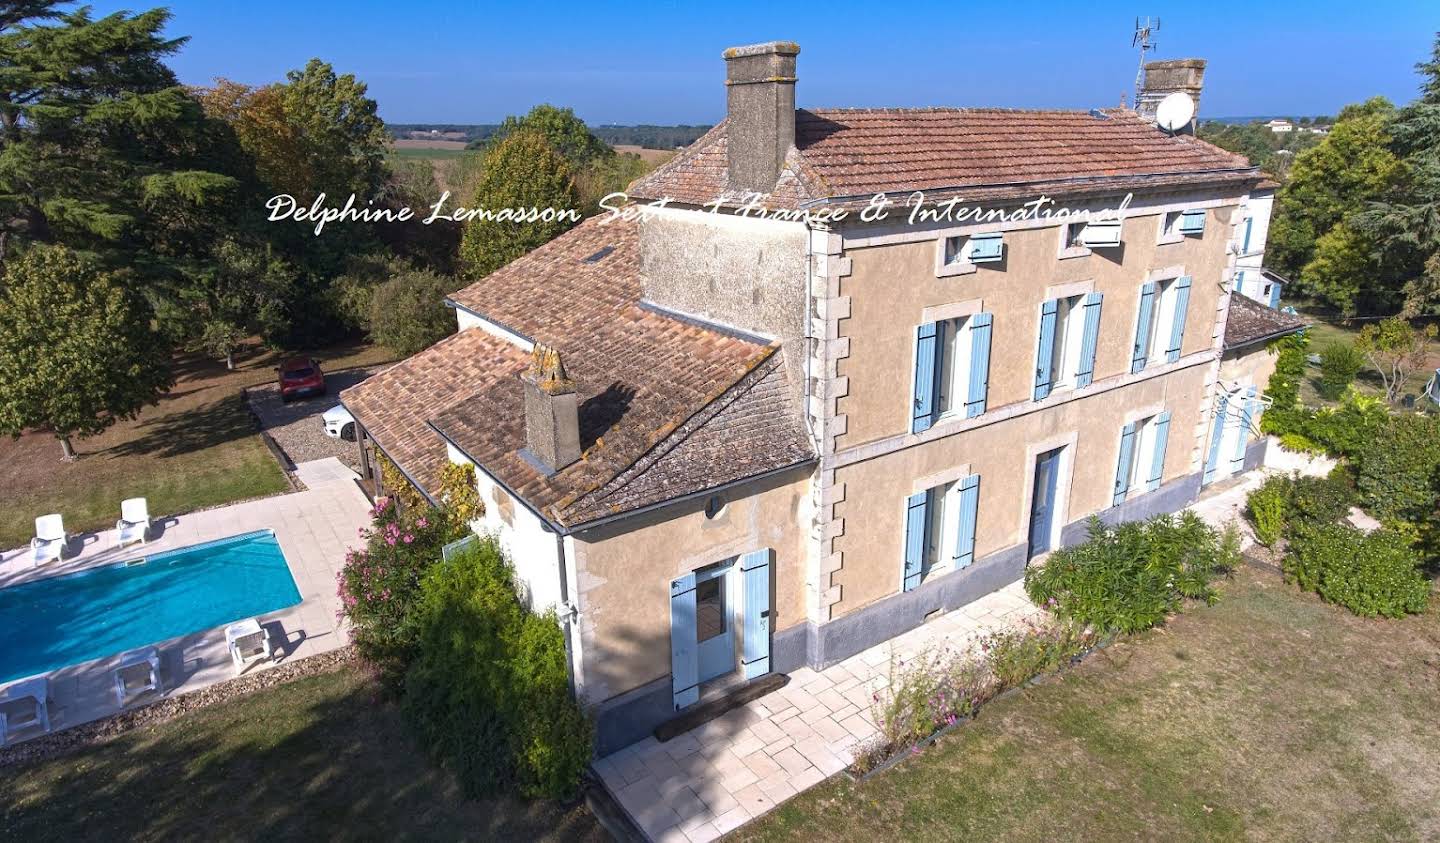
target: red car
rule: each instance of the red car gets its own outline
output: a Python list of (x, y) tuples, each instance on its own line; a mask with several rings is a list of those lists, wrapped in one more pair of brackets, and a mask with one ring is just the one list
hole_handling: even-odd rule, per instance
[(278, 367), (280, 395), (283, 403), (295, 398), (323, 395), (326, 391), (325, 380), (318, 361), (308, 358), (291, 358)]

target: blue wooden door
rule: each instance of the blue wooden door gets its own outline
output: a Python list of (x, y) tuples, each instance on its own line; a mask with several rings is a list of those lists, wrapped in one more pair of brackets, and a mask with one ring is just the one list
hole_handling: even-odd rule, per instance
[(1061, 448), (1039, 455), (1036, 459), (1029, 536), (1029, 557), (1033, 557), (1049, 550), (1051, 546), (1058, 482), (1059, 463)]
[(733, 562), (727, 562), (695, 573), (695, 624), (698, 658), (698, 681), (703, 682), (733, 671), (736, 666), (735, 641), (732, 616), (730, 580), (734, 566)]

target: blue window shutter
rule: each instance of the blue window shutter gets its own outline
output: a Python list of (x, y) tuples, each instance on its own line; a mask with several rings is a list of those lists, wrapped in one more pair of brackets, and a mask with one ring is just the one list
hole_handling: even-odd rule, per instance
[(912, 590), (920, 584), (926, 550), (928, 545), (927, 536), (928, 525), (929, 493), (923, 491), (909, 497), (907, 503), (907, 526), (902, 587), (904, 591)]
[(913, 403), (912, 432), (918, 433), (928, 429), (933, 423), (936, 404), (935, 386), (937, 353), (940, 346), (937, 341), (938, 332), (936, 323), (927, 323), (918, 326), (915, 360), (915, 371)]
[(1122, 428), (1115, 486), (1112, 505), (1118, 505), (1124, 501), (1127, 493), (1137, 427), (1133, 421)]
[(983, 312), (971, 317), (969, 321), (970, 336), (972, 345), (967, 399), (965, 409), (967, 418), (972, 418), (985, 413), (987, 403), (989, 364), (993, 319), (992, 314)]
[(1142, 285), (1135, 341), (1132, 357), (1132, 374), (1140, 372), (1145, 368), (1148, 356), (1150, 337), (1150, 325), (1155, 296), (1158, 288), (1156, 282), (1150, 281)]
[(977, 235), (970, 238), (970, 252), (969, 259), (970, 263), (991, 262), (1000, 260), (1003, 255), (1003, 234), (996, 233), (988, 235)]
[(1050, 394), (1053, 376), (1052, 363), (1058, 308), (1058, 300), (1048, 300), (1043, 303), (1040, 320), (1034, 400), (1042, 400)]
[(1240, 418), (1240, 430), (1232, 460), (1232, 472), (1238, 473), (1242, 470), (1251, 426), (1251, 421), (1257, 403), (1255, 399), (1256, 390), (1253, 386), (1246, 389), (1243, 407)]
[(770, 617), (771, 613), (770, 552), (767, 548), (742, 555), (740, 562), (744, 589), (743, 650), (742, 662), (744, 678), (751, 679), (770, 672)]
[(1084, 301), (1084, 325), (1079, 364), (1076, 381), (1078, 387), (1084, 387), (1093, 383), (1093, 378), (1103, 298), (1103, 293), (1091, 292)]
[(1149, 474), (1146, 484), (1146, 491), (1154, 491), (1162, 483), (1168, 435), (1171, 414), (1166, 410), (1157, 417), (1156, 422), (1154, 451)]
[(1246, 274), (1244, 270), (1237, 270), (1234, 275), (1233, 288), (1234, 292), (1243, 293)]
[(1253, 227), (1253, 217), (1248, 217), (1246, 221), (1242, 249), (1242, 253), (1250, 253), (1251, 236)]
[(671, 624), (672, 686), (674, 709), (679, 710), (698, 701), (698, 649), (696, 623), (696, 589), (694, 573), (689, 573), (671, 582)]
[(1277, 282), (1272, 282), (1270, 301), (1269, 304), (1270, 308), (1278, 310), (1280, 305), (1281, 294), (1283, 285)]
[(953, 567), (957, 570), (968, 566), (974, 562), (975, 537), (977, 522), (980, 475), (969, 475), (960, 481), (958, 494), (959, 504), (958, 532)]
[(1202, 210), (1189, 210), (1182, 212), (1179, 227), (1180, 232), (1186, 234), (1192, 234), (1203, 233), (1206, 221), (1206, 211)]
[(1212, 425), (1212, 437), (1202, 479), (1203, 483), (1210, 483), (1214, 478), (1218, 467), (1220, 447), (1228, 412), (1229, 395), (1221, 395)]
[(1166, 362), (1174, 362), (1179, 359), (1181, 351), (1192, 281), (1191, 276), (1182, 276), (1175, 283), (1175, 304), (1174, 315), (1170, 338), (1166, 353)]

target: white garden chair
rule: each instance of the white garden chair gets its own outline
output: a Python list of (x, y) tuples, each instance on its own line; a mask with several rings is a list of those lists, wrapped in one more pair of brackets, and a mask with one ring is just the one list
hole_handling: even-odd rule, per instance
[(229, 625), (226, 630), (227, 647), (232, 658), (237, 674), (244, 672), (246, 665), (251, 662), (269, 660), (273, 658), (273, 648), (269, 631), (263, 627), (255, 617)]
[(148, 539), (151, 522), (146, 498), (133, 498), (122, 501), (121, 508), (121, 518), (116, 522), (117, 546), (121, 547), (137, 541), (143, 544)]
[(34, 566), (61, 559), (64, 550), (68, 543), (68, 537), (65, 533), (62, 516), (58, 514), (51, 514), (35, 518), (35, 529), (36, 535), (31, 542)]
[(160, 658), (158, 650), (154, 646), (129, 652), (122, 655), (113, 673), (115, 694), (117, 705), (123, 708), (133, 698), (147, 692), (163, 693), (160, 672)]

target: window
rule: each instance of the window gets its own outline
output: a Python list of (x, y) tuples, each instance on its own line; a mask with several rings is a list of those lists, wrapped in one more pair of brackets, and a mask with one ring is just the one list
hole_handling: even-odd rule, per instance
[(1165, 213), (1162, 236), (1163, 242), (1174, 242), (1186, 235), (1194, 236), (1203, 234), (1206, 221), (1206, 211), (1202, 209), (1193, 209)]
[(1122, 223), (1118, 220), (1102, 220), (1085, 223), (1070, 223), (1067, 228), (1067, 247), (1095, 248), (1114, 247), (1122, 244)]
[(1087, 223), (1081, 222), (1074, 222), (1066, 224), (1064, 236), (1063, 248), (1068, 250), (1073, 249), (1086, 249), (1087, 247), (1083, 240), (1083, 234)]
[(1132, 359), (1132, 373), (1138, 373), (1151, 363), (1173, 362), (1179, 359), (1184, 332), (1191, 281), (1189, 276), (1147, 282), (1142, 285)]
[(940, 263), (937, 267), (937, 276), (959, 274), (966, 274), (975, 270), (977, 264), (993, 263), (1003, 260), (1004, 252), (1003, 234), (997, 233), (949, 236), (943, 239)]
[(992, 316), (984, 312), (920, 325), (917, 334), (912, 419), (912, 432), (922, 432), (944, 416), (975, 417), (984, 412), (988, 390), (989, 356)]
[(1041, 309), (1039, 347), (1037, 352), (1035, 401), (1043, 399), (1056, 389), (1086, 387), (1092, 382), (1102, 300), (1102, 294), (1090, 293), (1045, 301)]
[(907, 591), (917, 587), (934, 572), (963, 569), (974, 561), (974, 547), (980, 475), (968, 475), (912, 495), (907, 502), (906, 539), (903, 590)]
[(1128, 423), (1122, 429), (1113, 504), (1118, 505), (1130, 495), (1151, 491), (1159, 487), (1163, 474), (1170, 415), (1167, 411)]

